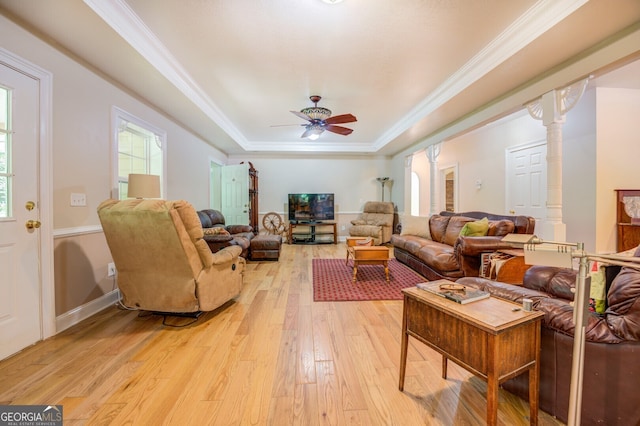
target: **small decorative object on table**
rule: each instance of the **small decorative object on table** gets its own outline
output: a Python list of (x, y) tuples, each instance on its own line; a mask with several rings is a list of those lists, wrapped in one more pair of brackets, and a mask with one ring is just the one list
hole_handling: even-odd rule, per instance
[(420, 289), (425, 290), (437, 295), (461, 304), (465, 304), (491, 297), (489, 292), (488, 292), (468, 287), (443, 279), (429, 282), (421, 283), (415, 285)]

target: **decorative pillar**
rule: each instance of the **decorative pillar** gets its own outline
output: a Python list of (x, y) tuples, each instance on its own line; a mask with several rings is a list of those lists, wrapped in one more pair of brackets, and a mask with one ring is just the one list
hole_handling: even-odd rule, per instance
[(566, 120), (566, 113), (577, 104), (585, 91), (589, 78), (587, 78), (561, 89), (551, 91), (527, 105), (528, 112), (535, 119), (542, 120), (543, 124), (547, 129), (547, 191), (546, 216), (539, 231), (539, 236), (546, 240), (559, 241), (566, 241), (566, 224), (563, 223), (562, 212), (563, 205), (562, 200), (563, 195), (562, 186), (563, 182), (562, 177), (562, 138), (563, 134), (562, 127)]
[(438, 209), (437, 202), (438, 198), (437, 190), (438, 186), (436, 185), (437, 181), (437, 163), (439, 155), (440, 155), (442, 142), (429, 146), (426, 150), (426, 155), (430, 163), (430, 210), (429, 215), (438, 214), (437, 207)]
[(412, 168), (413, 154), (410, 154), (404, 157), (404, 168), (405, 166), (404, 179), (405, 184), (404, 187), (404, 201), (403, 210), (405, 214), (409, 214), (411, 210), (411, 196)]

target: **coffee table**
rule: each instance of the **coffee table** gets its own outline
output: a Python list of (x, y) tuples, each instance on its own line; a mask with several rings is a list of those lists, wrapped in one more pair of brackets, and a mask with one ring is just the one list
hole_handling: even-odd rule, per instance
[(539, 390), (540, 332), (543, 313), (538, 311), (523, 311), (520, 305), (493, 297), (462, 305), (415, 287), (403, 289), (404, 298), (401, 354), (399, 380), (399, 388), (402, 392), (404, 388), (408, 341), (410, 335), (442, 354), (442, 378), (447, 379), (447, 361), (451, 360), (487, 382), (487, 425), (497, 425), (498, 394), (499, 384), (525, 372), (529, 373), (529, 390), (530, 424), (537, 425)]
[(385, 246), (360, 246), (356, 245), (351, 247), (353, 259), (353, 282), (356, 282), (357, 278), (358, 265), (380, 265), (384, 266), (386, 281), (389, 282), (389, 270), (388, 266), (389, 256), (389, 248)]

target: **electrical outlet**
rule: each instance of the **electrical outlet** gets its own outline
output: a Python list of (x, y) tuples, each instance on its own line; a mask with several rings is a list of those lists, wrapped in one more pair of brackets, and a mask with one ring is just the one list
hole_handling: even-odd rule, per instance
[(115, 276), (116, 272), (115, 264), (111, 262), (112, 263), (108, 263), (108, 277), (110, 277)]
[(346, 227), (345, 229), (345, 225), (342, 225), (341, 228), (342, 231), (345, 231)]
[(82, 193), (71, 193), (70, 198), (70, 205), (73, 206), (86, 206), (86, 194)]

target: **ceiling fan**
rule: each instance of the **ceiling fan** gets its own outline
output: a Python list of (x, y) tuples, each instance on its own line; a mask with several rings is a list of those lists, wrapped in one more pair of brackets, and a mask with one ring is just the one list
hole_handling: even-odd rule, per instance
[(344, 114), (331, 117), (331, 110), (323, 107), (318, 107), (317, 103), (321, 100), (321, 96), (313, 95), (309, 99), (314, 103), (313, 107), (304, 108), (300, 111), (290, 111), (295, 115), (309, 122), (308, 124), (305, 124), (305, 131), (300, 138), (308, 138), (315, 141), (325, 130), (331, 132), (345, 136), (351, 134), (354, 130), (340, 126), (336, 126), (336, 124), (348, 123), (357, 121), (356, 117), (351, 114)]

